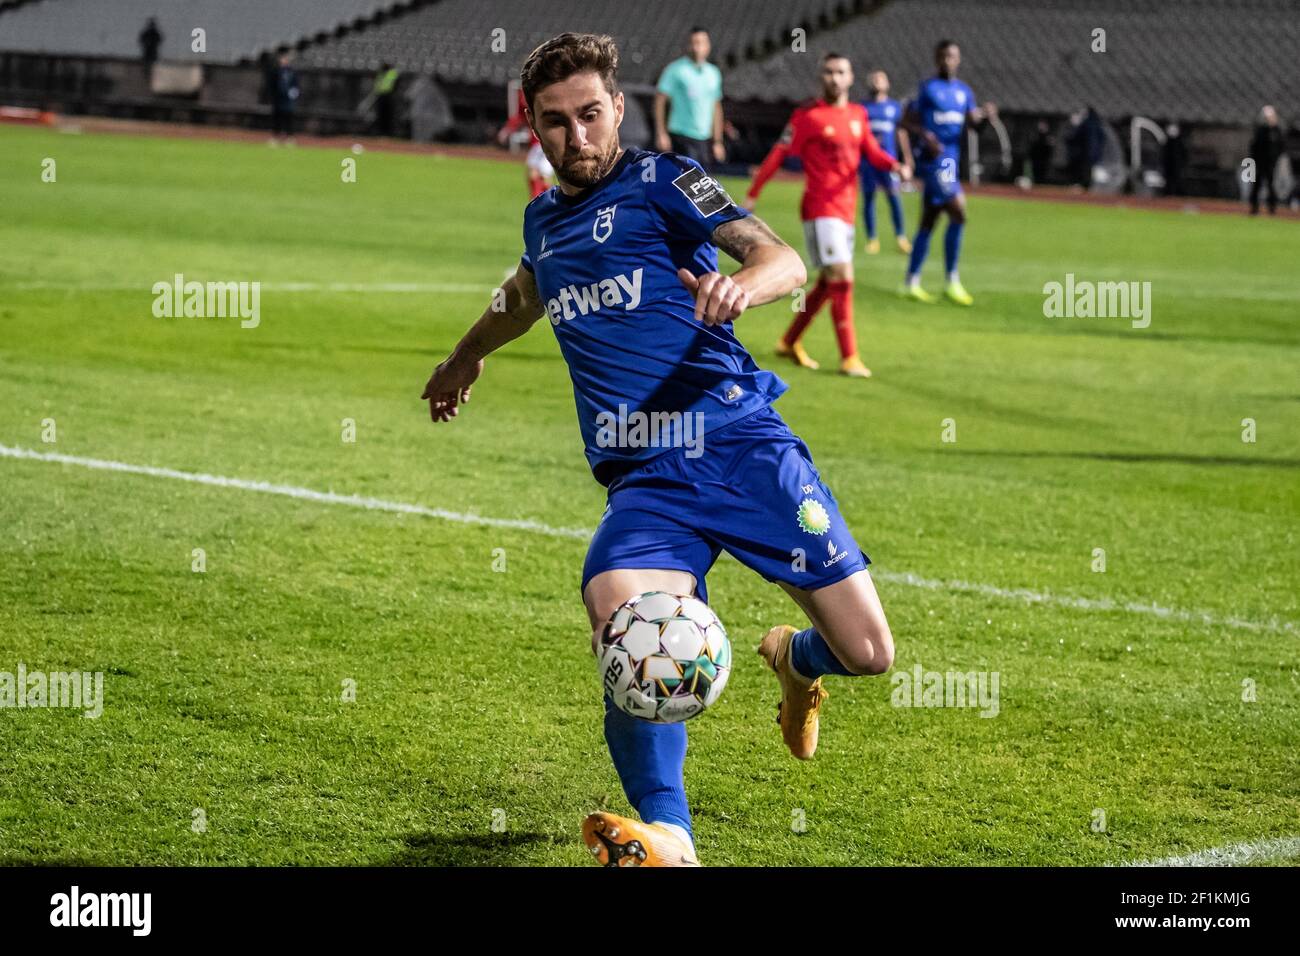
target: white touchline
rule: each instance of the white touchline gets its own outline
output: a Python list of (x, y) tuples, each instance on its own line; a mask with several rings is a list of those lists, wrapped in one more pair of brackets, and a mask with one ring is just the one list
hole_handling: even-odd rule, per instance
[[(414, 293), (493, 293), (494, 287), (489, 284), (412, 282), (388, 282), (382, 283), (304, 282), (259, 282), (259, 288), (265, 292), (309, 292)], [(147, 293), (152, 287), (152, 281), (135, 283), (95, 283), (79, 284), (36, 282), (16, 282), (11, 287), (25, 291), (102, 292), (129, 291), (143, 291)], [(0, 288), (6, 287), (6, 283), (0, 283)]]
[(932, 590), (959, 591), (983, 594), (991, 597), (1021, 600), (1027, 603), (1039, 603), (1090, 611), (1120, 611), (1136, 614), (1144, 614), (1176, 621), (1214, 626), (1223, 626), (1247, 630), (1283, 633), (1300, 633), (1300, 626), (1292, 622), (1273, 620), (1260, 622), (1234, 617), (1219, 617), (1208, 612), (1187, 611), (1144, 602), (1121, 602), (1104, 598), (1096, 599), (1058, 595), (1026, 589), (1010, 589), (958, 580), (935, 580), (923, 578), (909, 572), (872, 571), (873, 578)]
[(1268, 839), (1246, 843), (1241, 843), (1203, 850), (1186, 855), (1147, 860), (1126, 862), (1121, 866), (1148, 867), (1192, 867), (1215, 866), (1240, 866), (1258, 862), (1285, 860), (1300, 857), (1300, 836)]
[(0, 444), (0, 457), (45, 461), (87, 468), (178, 480), (207, 485), (279, 495), (327, 504), (337, 504), (374, 510), (417, 515), (462, 523), (530, 531), (560, 537), (570, 537), (588, 540), (592, 533), (583, 529), (556, 528), (530, 520), (499, 519), (355, 495), (345, 495), (280, 484), (138, 465), (115, 461), (39, 452)]
[[(587, 529), (556, 527), (532, 520), (494, 518), (363, 496), (324, 492), (296, 486), (54, 453), (37, 451), (0, 444), (0, 457), (48, 462), (93, 469), (171, 479), (206, 485), (279, 495), (326, 504), (343, 505), (373, 510), (417, 515), (460, 523), (528, 531), (548, 536), (588, 540), (593, 532)], [(892, 572), (873, 566), (872, 575), (875, 580), (930, 590), (975, 593), (994, 598), (1097, 612), (1122, 612), (1202, 625), (1291, 634), (1300, 633), (1300, 626), (1292, 622), (1276, 620), (1254, 621), (1231, 616), (1223, 617), (1206, 612), (1181, 610), (1149, 603), (1075, 597), (1023, 589), (1012, 589), (965, 581), (928, 579), (909, 572)]]

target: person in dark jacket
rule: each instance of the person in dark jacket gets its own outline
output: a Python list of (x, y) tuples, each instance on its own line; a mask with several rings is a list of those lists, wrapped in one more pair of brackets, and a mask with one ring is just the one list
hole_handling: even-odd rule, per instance
[(272, 144), (277, 143), (277, 137), (283, 137), (286, 143), (292, 144), (293, 140), (295, 111), (300, 94), (298, 75), (291, 65), (289, 51), (282, 49), (279, 54), (277, 63), (268, 76), (267, 85), (272, 108)]
[(1165, 183), (1165, 196), (1181, 196), (1186, 194), (1184, 177), (1188, 156), (1186, 144), (1178, 124), (1170, 123), (1166, 128), (1166, 141), (1163, 148), (1162, 158)]
[(1262, 109), (1251, 140), (1249, 155), (1254, 162), (1254, 179), (1250, 194), (1250, 215), (1259, 214), (1259, 203), (1261, 188), (1267, 186), (1269, 214), (1275, 214), (1278, 200), (1274, 178), (1275, 168), (1284, 148), (1284, 137), (1280, 127), (1277, 113), (1273, 106), (1267, 104)]
[(160, 31), (155, 17), (150, 17), (138, 37), (141, 52), (142, 62), (147, 66), (151, 66), (158, 60), (158, 53), (163, 37)]
[(1052, 156), (1055, 146), (1055, 142), (1049, 123), (1045, 120), (1040, 120), (1037, 125), (1036, 134), (1029, 147), (1029, 155), (1033, 183), (1037, 186), (1046, 182), (1051, 165)]
[(1105, 138), (1103, 123), (1100, 116), (1092, 106), (1088, 106), (1082, 115), (1076, 114), (1072, 118), (1073, 128), (1066, 138), (1073, 180), (1076, 185), (1085, 189), (1091, 189), (1093, 168), (1100, 162), (1104, 154)]

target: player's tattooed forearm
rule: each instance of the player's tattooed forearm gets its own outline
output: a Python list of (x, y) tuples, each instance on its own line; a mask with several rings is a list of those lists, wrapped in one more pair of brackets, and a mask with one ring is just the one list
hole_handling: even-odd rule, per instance
[(768, 245), (780, 247), (786, 246), (785, 242), (771, 230), (769, 226), (756, 216), (750, 216), (724, 223), (716, 228), (711, 236), (715, 245), (737, 261), (743, 262), (750, 251), (759, 246)]

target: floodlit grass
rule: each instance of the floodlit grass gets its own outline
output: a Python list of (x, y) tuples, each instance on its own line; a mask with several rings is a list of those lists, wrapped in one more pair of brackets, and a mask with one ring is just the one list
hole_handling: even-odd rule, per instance
[[(778, 366), (792, 387), (777, 408), (808, 443), (873, 565), (898, 644), (896, 671), (998, 671), (1000, 711), (892, 707), (890, 678), (832, 679), (817, 759), (799, 764), (784, 751), (775, 723), (775, 683), (751, 652), (766, 627), (798, 618), (781, 592), (729, 559), (710, 575), (710, 598), (736, 644), (738, 667), (719, 706), (692, 723), (686, 778), (705, 864), (1095, 864), (1158, 857), (1299, 832), (1300, 622), (1300, 284), (1295, 223), (974, 198), (962, 272), (976, 308), (910, 305), (894, 297), (904, 261), (893, 252), (858, 260), (857, 327), (871, 382)], [(343, 507), (156, 478), (0, 456), (0, 669), (103, 671), (104, 714), (95, 720), (64, 709), (0, 710), (0, 862), (167, 864), (584, 864), (577, 824), (592, 808), (628, 809), (603, 743), (600, 694), (577, 587), (585, 543), (575, 538)], [(356, 494), (562, 528), (593, 528), (604, 501), (583, 460), (567, 374), (546, 321), (491, 360), (466, 412), (450, 426), (431, 426), (418, 396), (430, 370), (474, 319), (521, 250), (522, 170), (511, 164), (366, 152), (355, 185), (340, 182), (341, 152), (0, 128), (0, 445)], [(1066, 278), (1151, 282), (1153, 321), (1045, 318), (1043, 285)], [(153, 317), (153, 283), (186, 279), (262, 282), (261, 321)], [(737, 331), (764, 365), (790, 313), (775, 303), (742, 317)], [(800, 247), (795, 184), (773, 183), (758, 212)], [(1209, 615), (1209, 619), (1069, 605), (1073, 597)], [(833, 333), (822, 315), (807, 339), (814, 356), (833, 358)], [(1060, 600), (1035, 603), (989, 589), (1028, 589)], [(942, 252), (937, 240), (925, 279), (937, 292)], [(989, 587), (916, 587), (903, 575)], [(43, 158), (56, 159), (57, 183), (40, 181)], [(356, 421), (356, 443), (341, 441), (344, 418)], [(1256, 421), (1257, 442), (1242, 442), (1244, 418)], [(949, 417), (958, 441), (939, 440)]]

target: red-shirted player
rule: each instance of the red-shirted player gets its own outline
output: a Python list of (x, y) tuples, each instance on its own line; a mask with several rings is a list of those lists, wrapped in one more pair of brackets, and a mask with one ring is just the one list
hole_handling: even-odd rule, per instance
[(525, 159), (530, 193), (530, 198), (535, 198), (550, 187), (553, 174), (553, 169), (543, 152), (538, 137), (529, 124), (527, 113), (527, 104), (521, 87), (519, 91), (516, 111), (501, 128), (497, 135), (498, 142), (505, 146), (511, 136), (526, 128), (531, 136), (529, 149)]
[(909, 178), (909, 170), (880, 148), (871, 130), (864, 106), (849, 101), (848, 93), (853, 83), (852, 67), (847, 57), (830, 52), (823, 58), (821, 70), (822, 97), (797, 108), (781, 137), (758, 170), (743, 205), (752, 209), (764, 184), (773, 176), (787, 155), (799, 156), (807, 178), (800, 211), (811, 265), (820, 270), (818, 281), (807, 296), (805, 305), (777, 345), (777, 353), (806, 368), (818, 368), (800, 344), (803, 332), (828, 298), (841, 354), (841, 372), (861, 379), (872, 375), (857, 354), (852, 308), (854, 234), (861, 159), (864, 155), (873, 167)]

